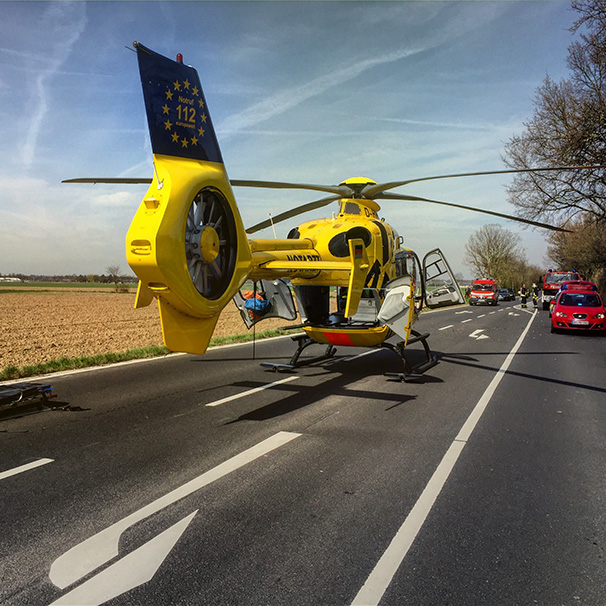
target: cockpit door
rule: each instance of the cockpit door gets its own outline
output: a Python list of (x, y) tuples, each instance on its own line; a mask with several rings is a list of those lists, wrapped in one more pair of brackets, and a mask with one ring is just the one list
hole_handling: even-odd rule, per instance
[(291, 321), (296, 319), (297, 313), (293, 297), (288, 283), (281, 279), (274, 280), (260, 280), (257, 284), (257, 289), (237, 292), (233, 299), (240, 312), (245, 325), (250, 328), (259, 321), (272, 318), (280, 318)]
[(424, 296), (426, 307), (433, 308), (455, 305), (464, 303), (464, 298), (452, 271), (444, 256), (440, 249), (436, 248), (426, 254), (423, 260), (424, 290)]

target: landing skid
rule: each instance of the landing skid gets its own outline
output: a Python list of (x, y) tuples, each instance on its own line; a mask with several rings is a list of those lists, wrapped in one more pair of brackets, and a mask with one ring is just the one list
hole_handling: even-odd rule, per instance
[(296, 335), (292, 337), (293, 341), (297, 342), (297, 349), (288, 364), (281, 364), (266, 362), (262, 362), (261, 366), (277, 371), (284, 370), (290, 370), (328, 359), (334, 356), (337, 350), (333, 345), (328, 345), (324, 354), (300, 361), (298, 361), (303, 351), (309, 346), (318, 343), (306, 335)]
[(426, 359), (418, 364), (411, 366), (404, 355), (405, 343), (401, 341), (394, 344), (386, 342), (382, 343), (381, 346), (389, 349), (398, 355), (402, 361), (404, 372), (400, 373), (383, 373), (387, 377), (393, 377), (405, 382), (411, 382), (418, 381), (423, 378), (423, 373), (434, 366), (438, 364), (439, 360), (437, 354), (432, 353), (427, 342), (427, 338), (429, 337), (429, 333), (421, 334), (415, 330), (411, 330), (412, 337), (409, 338), (406, 347), (417, 342), (421, 342), (424, 348)]
[[(403, 372), (397, 373), (384, 373), (385, 377), (395, 378), (405, 382), (413, 382), (422, 379), (424, 372), (438, 364), (439, 360), (437, 354), (432, 353), (427, 342), (430, 333), (423, 334), (411, 329), (411, 336), (408, 340), (407, 346), (421, 341), (425, 354), (425, 360), (411, 367), (404, 354), (405, 345), (403, 340), (394, 344), (385, 342), (379, 346), (389, 349), (398, 355), (403, 365)], [(297, 349), (288, 364), (283, 364), (267, 362), (262, 362), (260, 366), (276, 371), (289, 371), (334, 357), (337, 350), (333, 345), (328, 345), (324, 354), (299, 361), (300, 356), (308, 346), (318, 343), (306, 335), (295, 335), (291, 339), (297, 343)]]

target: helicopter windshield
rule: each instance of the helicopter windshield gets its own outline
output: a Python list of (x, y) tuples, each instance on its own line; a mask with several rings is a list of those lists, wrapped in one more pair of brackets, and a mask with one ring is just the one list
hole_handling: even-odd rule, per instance
[(341, 212), (346, 214), (359, 215), (361, 214), (361, 209), (359, 205), (355, 203), (351, 202), (345, 202), (341, 208)]

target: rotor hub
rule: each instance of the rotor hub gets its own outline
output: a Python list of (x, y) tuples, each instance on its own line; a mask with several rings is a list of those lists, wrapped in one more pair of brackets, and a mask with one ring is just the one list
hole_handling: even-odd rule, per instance
[(206, 225), (200, 233), (199, 246), (201, 258), (208, 263), (213, 263), (219, 254), (219, 237), (215, 229), (211, 225)]
[(364, 188), (369, 185), (377, 185), (377, 182), (371, 179), (364, 177), (354, 177), (345, 180), (338, 185), (345, 186), (349, 188), (351, 192), (351, 198), (356, 199), (363, 198), (365, 197), (363, 193)]

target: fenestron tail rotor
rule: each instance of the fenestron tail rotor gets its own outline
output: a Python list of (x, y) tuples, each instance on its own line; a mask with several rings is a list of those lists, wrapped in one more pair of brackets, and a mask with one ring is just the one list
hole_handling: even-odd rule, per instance
[(219, 190), (208, 187), (201, 190), (194, 198), (188, 212), (185, 231), (185, 253), (188, 267), (192, 281), (198, 292), (208, 299), (215, 300), (224, 294), (229, 285), (237, 256), (237, 242), (235, 222), (232, 210), (228, 202)]
[[(134, 217), (126, 237), (127, 261), (140, 280), (136, 305), (141, 307), (157, 297), (165, 345), (172, 350), (204, 354), (221, 311), (242, 285), (251, 269), (251, 253), (238, 209), (229, 182), (197, 72), (179, 60), (172, 61), (135, 42), (153, 153), (154, 178)], [(149, 183), (150, 179), (116, 178), (77, 179), (78, 182), (117, 183)]]

